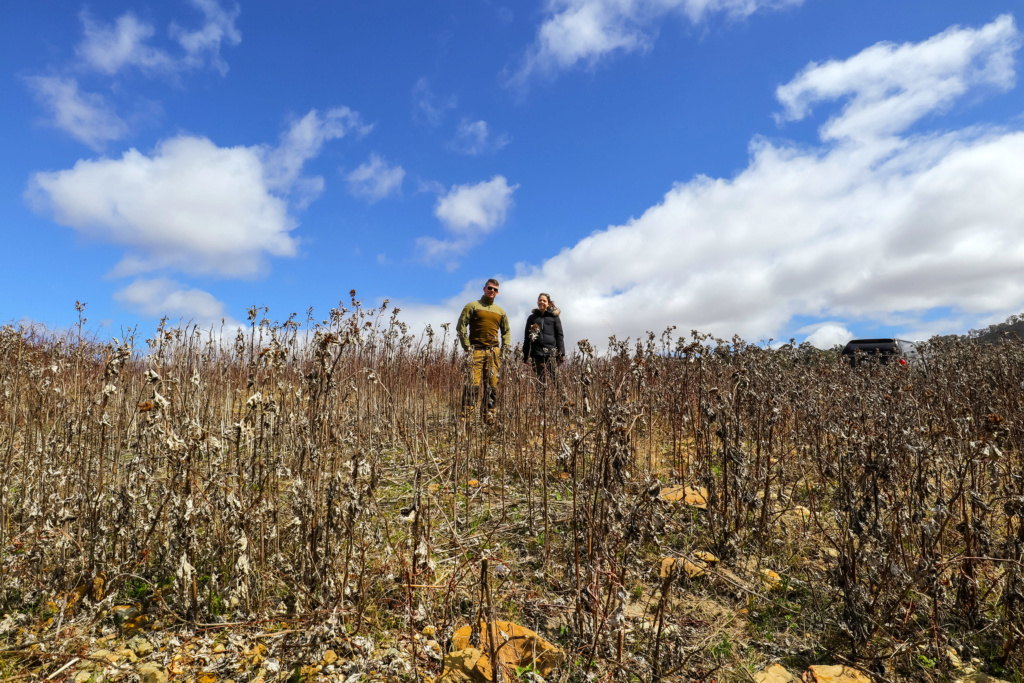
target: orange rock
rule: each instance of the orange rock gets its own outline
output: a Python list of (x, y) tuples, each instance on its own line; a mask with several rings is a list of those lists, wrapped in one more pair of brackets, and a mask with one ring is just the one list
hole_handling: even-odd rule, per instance
[(660, 576), (664, 578), (668, 577), (674, 565), (676, 565), (691, 578), (697, 578), (705, 573), (706, 564), (702, 561), (693, 562), (685, 558), (676, 558), (668, 557), (661, 560)]
[[(539, 674), (546, 678), (553, 670), (564, 662), (564, 655), (562, 651), (533, 631), (508, 621), (496, 621), (491, 625), (496, 631), (496, 655), (499, 661), (509, 667), (527, 667), (533, 665)], [(471, 625), (466, 625), (452, 635), (452, 648), (458, 650), (470, 648)], [(482, 659), (487, 660), (486, 654), (489, 650), (489, 636), (486, 623), (480, 622), (480, 651), (485, 654)], [(486, 667), (490, 668), (489, 662), (485, 661)], [(481, 664), (477, 663), (478, 669)]]
[(97, 576), (92, 579), (91, 586), (91, 598), (93, 602), (98, 602), (102, 600), (105, 595), (106, 573), (101, 571)]
[(804, 683), (871, 683), (872, 680), (856, 669), (839, 665), (830, 666), (816, 665), (811, 665), (809, 669), (803, 676)]
[(702, 509), (706, 509), (708, 493), (707, 489), (703, 487), (687, 487), (685, 491), (684, 503)]
[(668, 502), (677, 502), (681, 501), (686, 504), (701, 509), (706, 509), (706, 505), (708, 493), (707, 489), (703, 487), (679, 486), (673, 486), (661, 489), (661, 497)]
[(685, 487), (681, 486), (672, 486), (661, 489), (660, 496), (661, 494), (662, 499), (668, 502), (677, 502), (683, 499), (685, 495), (684, 491)]
[(756, 683), (794, 683), (798, 680), (786, 669), (776, 662), (770, 666), (754, 675), (754, 679)]
[(799, 518), (803, 521), (806, 521), (810, 519), (812, 515), (811, 511), (806, 507), (798, 505), (791, 510), (790, 514)]
[(782, 588), (782, 580), (779, 574), (769, 569), (761, 569), (761, 579), (763, 583), (767, 588), (773, 589)]
[(436, 683), (487, 683), (492, 680), (493, 674), (488, 658), (478, 649), (470, 647), (450, 653), (444, 659), (444, 674), (438, 679)]

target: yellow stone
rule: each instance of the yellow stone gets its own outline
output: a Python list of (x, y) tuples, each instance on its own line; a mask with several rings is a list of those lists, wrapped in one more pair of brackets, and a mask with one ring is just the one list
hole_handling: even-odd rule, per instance
[(661, 489), (661, 495), (662, 499), (668, 502), (677, 502), (681, 501), (685, 504), (702, 509), (706, 509), (708, 493), (707, 489), (703, 487), (681, 486), (673, 486)]
[(871, 683), (872, 680), (856, 669), (839, 665), (830, 666), (816, 665), (811, 665), (804, 679), (810, 683)]
[(328, 665), (332, 664), (338, 660), (338, 655), (334, 651), (329, 649), (325, 653), (323, 659), (324, 663)]
[(492, 679), (493, 674), (488, 658), (477, 648), (466, 648), (451, 653), (444, 658), (444, 674), (438, 679), (437, 683), (489, 683)]
[(664, 578), (668, 577), (674, 565), (676, 565), (691, 578), (697, 578), (705, 573), (706, 565), (702, 562), (693, 562), (685, 558), (674, 558), (668, 557), (661, 560), (660, 576)]
[(798, 680), (787, 670), (778, 663), (775, 663), (765, 669), (755, 674), (753, 678), (756, 683), (793, 683)]
[[(559, 666), (564, 662), (565, 656), (561, 650), (531, 630), (511, 622), (495, 620), (491, 626), (496, 632), (496, 647), (498, 660), (509, 667), (527, 667), (532, 665), (541, 676), (546, 678)], [(452, 646), (454, 650), (463, 650), (470, 647), (471, 625), (466, 625), (452, 635)], [(485, 622), (480, 623), (480, 652), (488, 652), (489, 635)], [(490, 664), (486, 661), (486, 667), (490, 669)]]
[(713, 554), (707, 551), (697, 551), (693, 553), (695, 557), (700, 560), (707, 563), (715, 563), (720, 560)]
[(781, 588), (783, 582), (779, 574), (769, 569), (761, 569), (761, 579), (765, 586), (771, 589)]

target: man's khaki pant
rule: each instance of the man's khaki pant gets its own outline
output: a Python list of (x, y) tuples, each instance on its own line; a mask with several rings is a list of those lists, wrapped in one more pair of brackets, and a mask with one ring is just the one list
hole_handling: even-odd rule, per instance
[(493, 420), (496, 407), (496, 396), (500, 367), (500, 353), (497, 347), (491, 348), (474, 348), (470, 351), (472, 355), (469, 382), (463, 393), (463, 404), (464, 416), (471, 418), (479, 402), (479, 391), (485, 375), (487, 380), (485, 389), (486, 413), (487, 422)]

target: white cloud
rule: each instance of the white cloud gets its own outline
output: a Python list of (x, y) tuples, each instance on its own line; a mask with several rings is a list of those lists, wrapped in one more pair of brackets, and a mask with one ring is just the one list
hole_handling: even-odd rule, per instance
[(375, 153), (371, 153), (369, 159), (346, 176), (351, 194), (368, 199), (372, 203), (380, 200), (400, 190), (405, 174), (404, 169), (398, 165), (389, 165), (386, 160)]
[[(157, 32), (153, 25), (128, 12), (108, 24), (97, 20), (85, 9), (80, 14), (84, 36), (75, 49), (79, 62), (77, 70), (85, 68), (111, 77), (128, 68), (135, 68), (147, 75), (163, 74), (173, 76), (184, 70), (210, 66), (226, 74), (227, 66), (220, 54), (221, 43), (238, 44), (242, 36), (234, 25), (240, 10), (236, 6), (230, 10), (224, 9), (218, 0), (189, 0), (204, 15), (204, 23), (199, 29), (186, 30), (173, 23), (169, 32), (177, 41), (182, 53), (173, 55), (166, 50), (150, 44)], [(52, 113), (51, 123), (98, 152), (106, 142), (123, 138), (128, 132), (128, 127), (101, 95), (80, 91), (76, 78), (57, 76), (35, 76), (24, 79), (38, 98)]]
[(87, 11), (83, 11), (80, 16), (83, 24), (83, 40), (76, 48), (76, 54), (88, 66), (102, 73), (113, 75), (125, 67), (134, 66), (145, 71), (154, 71), (172, 68), (174, 61), (164, 52), (145, 43), (155, 34), (155, 28), (150, 24), (143, 22), (130, 12), (123, 15), (110, 25), (105, 25), (95, 20)]
[(414, 107), (413, 112), (413, 118), (418, 122), (434, 127), (440, 124), (449, 110), (454, 109), (457, 105), (457, 99), (454, 95), (443, 98), (436, 95), (431, 88), (428, 79), (424, 77), (419, 79), (413, 88), (412, 93)]
[(80, 92), (76, 79), (51, 76), (27, 77), (26, 82), (46, 108), (53, 113), (48, 123), (66, 132), (77, 140), (98, 151), (108, 142), (122, 138), (128, 131), (128, 126), (99, 94)]
[(471, 121), (464, 119), (460, 123), (455, 137), (449, 145), (453, 150), (470, 155), (476, 155), (481, 153), (500, 149), (509, 143), (510, 139), (504, 134), (492, 136), (487, 123), (483, 120)]
[(164, 278), (138, 279), (114, 294), (113, 298), (123, 305), (151, 317), (159, 317), (166, 316), (172, 319), (186, 319), (205, 326), (218, 326), (223, 319), (227, 327), (237, 327), (238, 323), (227, 313), (225, 305), (208, 292), (198, 289), (186, 287), (175, 281)]
[(435, 208), (435, 215), (450, 231), (461, 234), (465, 234), (471, 231), (489, 232), (504, 223), (508, 210), (512, 203), (512, 194), (519, 185), (510, 186), (505, 176), (497, 175), (490, 180), (471, 185), (456, 185), (445, 195), (440, 197)]
[(327, 141), (343, 137), (351, 133), (361, 136), (369, 133), (373, 126), (363, 123), (359, 114), (347, 107), (336, 107), (322, 115), (314, 109), (293, 124), (282, 137), (278, 147), (270, 151), (266, 156), (266, 167), (265, 172), (268, 184), (272, 190), (287, 190), (295, 184), (303, 165), (307, 160), (316, 156)]
[[(1024, 130), (993, 126), (913, 134), (903, 132), (919, 118), (941, 110), (950, 100), (933, 100), (933, 108), (900, 106), (902, 130), (877, 126), (855, 99), (872, 90), (870, 79), (858, 77), (835, 93), (854, 93), (854, 103), (827, 123), (819, 147), (753, 140), (748, 167), (731, 179), (699, 177), (672, 187), (659, 203), (628, 222), (598, 231), (537, 266), (519, 265), (514, 277), (502, 279), (502, 303), (512, 316), (525, 316), (539, 291), (549, 291), (559, 303), (566, 332), (572, 339), (634, 336), (676, 325), (682, 330), (698, 329), (727, 337), (736, 333), (753, 340), (779, 336), (796, 316), (849, 321), (894, 321), (893, 335), (934, 326), (926, 320), (945, 310), (967, 322), (996, 319), (1024, 309), (1024, 164)], [(1003, 66), (1020, 42), (1013, 22), (1001, 17), (982, 29), (954, 29), (918, 46), (875, 46), (846, 61), (820, 66), (831, 71), (846, 63), (859, 64), (871, 54), (889, 97), (901, 101), (923, 74), (943, 74), (941, 82), (956, 82), (964, 97), (1009, 82)], [(929, 57), (921, 68), (902, 71), (906, 56), (927, 44)], [(793, 83), (821, 82), (822, 76), (809, 67)], [(450, 321), (461, 303), (454, 299), (444, 306)], [(889, 100), (876, 97), (874, 104), (884, 111)], [(959, 72), (934, 64), (961, 64)], [(779, 93), (801, 91), (788, 83)], [(809, 105), (791, 115), (810, 115)], [(848, 132), (837, 138), (828, 134), (836, 129)]]
[(126, 247), (128, 252), (114, 273), (124, 275), (165, 268), (230, 277), (252, 277), (264, 270), (266, 256), (294, 256), (298, 242), (290, 234), (297, 221), (289, 214), (288, 194), (298, 188), (301, 203), (323, 184), (319, 178), (299, 178), (302, 163), (316, 155), (325, 141), (345, 134), (355, 113), (341, 107), (321, 117), (315, 110), (292, 126), (276, 149), (263, 146), (221, 148), (206, 138), (183, 135), (161, 142), (150, 157), (132, 148), (119, 159), (79, 160), (72, 169), (34, 174), (26, 196), (41, 210), (51, 210), (56, 221), (96, 239)]
[(824, 140), (895, 134), (927, 115), (947, 108), (971, 88), (989, 86), (1001, 90), (1009, 90), (1015, 83), (1014, 56), (1021, 43), (1012, 16), (1005, 15), (977, 30), (954, 27), (922, 43), (897, 45), (880, 42), (848, 60), (809, 64), (792, 82), (778, 88), (777, 95), (785, 109), (784, 120), (798, 120), (808, 115), (815, 104), (847, 97), (849, 101), (840, 115), (830, 120), (820, 131)]
[(240, 12), (238, 4), (229, 10), (223, 8), (218, 0), (190, 0), (203, 13), (205, 22), (201, 28), (191, 31), (172, 24), (171, 31), (185, 52), (184, 65), (195, 68), (208, 63), (223, 74), (229, 69), (219, 53), (222, 43), (237, 45), (241, 42), (241, 34), (235, 26), (235, 22)]
[(191, 0), (191, 4), (203, 14), (204, 22), (199, 28), (192, 30), (183, 28), (175, 23), (170, 26), (170, 33), (182, 50), (181, 54), (174, 55), (149, 43), (156, 33), (154, 26), (141, 20), (129, 11), (109, 24), (100, 23), (84, 10), (81, 14), (83, 25), (83, 40), (76, 48), (76, 53), (85, 65), (104, 74), (113, 75), (126, 68), (133, 67), (147, 73), (172, 72), (209, 66), (223, 73), (227, 73), (227, 66), (220, 54), (222, 44), (238, 45), (242, 36), (234, 24), (240, 12), (237, 5), (230, 10), (224, 9), (217, 0)]
[(824, 323), (813, 327), (815, 328), (808, 334), (805, 341), (820, 349), (830, 349), (838, 345), (844, 345), (849, 341), (855, 337), (845, 326), (840, 323)]
[(417, 244), (422, 258), (429, 262), (443, 262), (450, 271), (458, 265), (458, 257), (480, 242), (483, 237), (504, 223), (509, 209), (512, 205), (512, 195), (519, 185), (509, 185), (505, 176), (497, 175), (490, 180), (471, 185), (456, 185), (446, 194), (439, 198), (434, 213), (453, 237), (443, 240), (428, 236), (417, 238)]
[(803, 0), (548, 0), (545, 18), (532, 45), (528, 48), (520, 66), (511, 79), (512, 84), (522, 86), (535, 75), (551, 76), (582, 63), (590, 65), (615, 52), (631, 52), (649, 49), (653, 42), (658, 22), (670, 14), (682, 15), (695, 24), (712, 14), (724, 14), (733, 19), (744, 18), (763, 8), (778, 8), (802, 4)]

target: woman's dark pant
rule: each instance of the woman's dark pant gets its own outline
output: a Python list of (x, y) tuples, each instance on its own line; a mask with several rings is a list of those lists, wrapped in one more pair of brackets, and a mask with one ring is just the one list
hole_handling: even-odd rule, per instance
[(546, 375), (555, 381), (556, 385), (558, 380), (557, 373), (557, 357), (552, 355), (545, 356), (532, 356), (533, 365), (538, 378), (545, 387), (546, 385)]

